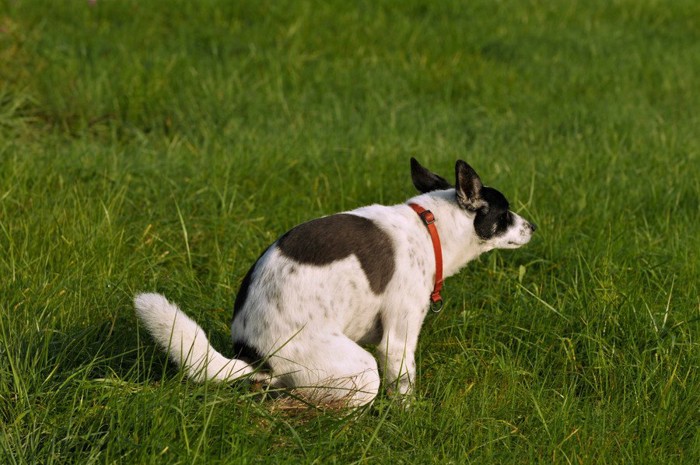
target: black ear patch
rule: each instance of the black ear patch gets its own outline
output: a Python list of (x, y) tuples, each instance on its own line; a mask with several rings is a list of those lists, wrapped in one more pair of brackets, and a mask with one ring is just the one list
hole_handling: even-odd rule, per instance
[(483, 207), (477, 210), (474, 222), (475, 231), (482, 240), (486, 240), (503, 235), (514, 224), (514, 218), (509, 209), (509, 203), (503, 194), (498, 190), (488, 187), (481, 188), (481, 196), (482, 200), (488, 207)]
[(378, 295), (383, 292), (391, 279), (395, 269), (394, 249), (390, 236), (369, 219), (351, 214), (336, 214), (307, 222), (292, 229), (278, 240), (277, 245), (282, 254), (300, 263), (323, 266), (351, 255), (356, 256), (368, 280), (372, 292)]
[(413, 183), (417, 190), (422, 193), (425, 193), (437, 190), (442, 190), (449, 189), (452, 187), (449, 182), (440, 176), (431, 172), (421, 165), (413, 156), (411, 159), (411, 174)]

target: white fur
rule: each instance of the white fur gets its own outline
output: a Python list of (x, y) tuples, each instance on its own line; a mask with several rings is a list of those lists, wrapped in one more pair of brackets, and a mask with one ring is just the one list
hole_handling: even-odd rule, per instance
[(207, 379), (222, 381), (231, 380), (252, 373), (252, 367), (243, 361), (227, 359), (212, 347), (202, 329), (175, 305), (170, 303), (166, 298), (159, 294), (151, 293), (144, 293), (136, 296), (134, 303), (136, 311), (142, 322), (156, 341), (185, 372), (187, 376), (197, 381), (203, 381)]
[[(296, 390), (315, 402), (342, 401), (353, 406), (367, 404), (373, 400), (379, 389), (381, 373), (389, 389), (404, 394), (410, 393), (415, 377), (414, 356), (421, 326), (429, 307), (429, 296), (434, 284), (435, 260), (429, 233), (417, 214), (405, 204), (391, 206), (373, 205), (348, 212), (371, 220), (390, 236), (394, 247), (395, 271), (385, 290), (379, 296), (373, 292), (357, 258), (353, 255), (323, 266), (301, 264), (283, 255), (274, 244), (256, 263), (244, 308), (249, 317), (244, 325), (236, 318), (231, 329), (234, 340), (253, 341), (271, 368), (270, 381)], [(240, 360), (228, 360), (210, 346), (201, 328), (174, 305), (158, 294), (141, 294), (134, 299), (137, 312), (155, 339), (193, 379), (227, 381), (253, 373), (252, 367)], [(457, 205), (454, 188), (426, 193), (409, 199), (434, 212), (443, 252), (445, 277), (451, 276), (482, 253), (495, 248), (512, 248), (521, 246), (530, 240), (532, 229), (526, 221), (516, 215), (514, 224), (505, 235), (484, 242), (474, 232), (474, 214)], [(377, 344), (378, 362), (370, 353), (359, 344)], [(381, 329), (376, 323), (378, 317), (381, 321)]]

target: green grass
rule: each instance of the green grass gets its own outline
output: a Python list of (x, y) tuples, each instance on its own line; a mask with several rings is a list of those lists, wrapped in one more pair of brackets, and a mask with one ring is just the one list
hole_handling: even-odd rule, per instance
[[(698, 231), (700, 179), (700, 4), (695, 1), (365, 1), (139, 2), (135, 1), (55, 2), (1, 0), (0, 5), (0, 463), (538, 463), (698, 463), (700, 459), (700, 235)], [(416, 400), (409, 411), (382, 395), (372, 407), (357, 413), (285, 409), (245, 386), (196, 385), (184, 380), (135, 321), (131, 301), (136, 291), (157, 290), (177, 302), (210, 333), (214, 345), (230, 355), (228, 324), (237, 287), (256, 256), (281, 233), (302, 220), (375, 202), (397, 204), (413, 194), (407, 166), (411, 155), (447, 176), (458, 157), (469, 161), (488, 183), (506, 192), (517, 210), (540, 226), (535, 239), (523, 250), (489, 253), (447, 282), (445, 310), (426, 319), (419, 346)]]

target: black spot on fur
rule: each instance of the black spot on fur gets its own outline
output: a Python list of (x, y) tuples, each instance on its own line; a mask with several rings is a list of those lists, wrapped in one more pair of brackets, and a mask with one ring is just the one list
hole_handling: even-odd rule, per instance
[(268, 302), (273, 303), (279, 302), (281, 299), (281, 294), (279, 288), (276, 286), (265, 286), (265, 296), (268, 301)]
[(233, 314), (234, 320), (239, 315), (248, 296), (248, 292), (253, 282), (253, 273), (255, 272), (255, 268), (260, 260), (270, 248), (271, 246), (264, 250), (250, 268), (241, 282), (241, 286), (238, 290), (238, 294), (236, 294), (236, 299), (233, 303)]
[(375, 333), (381, 334), (383, 331), (383, 327), (381, 317), (381, 315), (377, 314), (377, 315), (374, 322), (372, 331)]
[(234, 341), (234, 347), (235, 359), (241, 360), (249, 364), (255, 368), (259, 368), (265, 370), (272, 370), (268, 363), (264, 360), (264, 356), (256, 349), (243, 341)]
[(383, 332), (383, 327), (381, 319), (381, 315), (377, 314), (374, 319), (373, 323), (367, 330), (366, 334), (360, 338), (361, 339), (357, 342), (361, 345), (374, 344), (378, 343), (381, 339)]
[(238, 314), (240, 310), (243, 306), (246, 300), (248, 295), (249, 289), (252, 283), (252, 276), (257, 265), (260, 260), (269, 249), (269, 246), (258, 258), (254, 264), (250, 268), (242, 281), (234, 303), (234, 317)]
[(253, 265), (248, 271), (243, 280), (240, 287), (235, 299), (234, 306), (234, 316), (238, 314), (238, 313), (243, 306), (247, 298), (249, 289), (252, 281), (252, 276), (254, 271), (255, 265)]
[(357, 257), (374, 293), (381, 294), (385, 289), (393, 275), (395, 267), (393, 245), (389, 236), (372, 221), (366, 218), (349, 214), (337, 214), (304, 223), (294, 228), (280, 238), (277, 244), (281, 252), (288, 257), (301, 263), (322, 266), (352, 255)]
[(314, 299), (315, 305), (315, 309), (319, 309), (317, 310), (323, 309), (324, 311), (328, 310), (327, 302), (326, 299), (325, 299), (320, 296), (315, 296)]
[(481, 198), (486, 202), (487, 206), (478, 209), (476, 215), (474, 222), (474, 226), (477, 234), (481, 239), (486, 240), (503, 235), (512, 226), (514, 221), (514, 217), (509, 211), (509, 203), (503, 194), (495, 189), (487, 187), (483, 187), (481, 191)]

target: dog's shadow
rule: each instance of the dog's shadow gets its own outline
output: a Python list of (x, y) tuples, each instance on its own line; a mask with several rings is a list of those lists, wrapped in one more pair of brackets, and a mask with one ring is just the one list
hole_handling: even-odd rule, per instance
[[(184, 374), (152, 340), (147, 332), (140, 327), (136, 318), (129, 315), (122, 315), (110, 320), (75, 328), (69, 331), (53, 331), (48, 343), (49, 353), (47, 364), (57, 375), (54, 380), (62, 384), (70, 379), (76, 382), (102, 382), (123, 385), (157, 386), (171, 381), (178, 383), (190, 384), (195, 392), (200, 385), (186, 381)], [(271, 387), (241, 378), (226, 385), (257, 402), (273, 401), (277, 408), (290, 411), (311, 408), (309, 404), (298, 398), (285, 389)], [(211, 332), (211, 341), (225, 356), (232, 357), (233, 348), (228, 338), (212, 327), (218, 324), (204, 324), (205, 331)], [(26, 347), (24, 351), (29, 351), (31, 347)]]
[(97, 324), (89, 324), (66, 331), (53, 331), (48, 343), (49, 353), (48, 365), (58, 367), (64, 378), (70, 377), (84, 380), (107, 379), (118, 379), (131, 382), (150, 382), (159, 381), (167, 372), (177, 373), (176, 367), (169, 368), (167, 358), (152, 344), (144, 344), (143, 340), (149, 336), (138, 329), (135, 319), (119, 315), (112, 320), (107, 320)]

